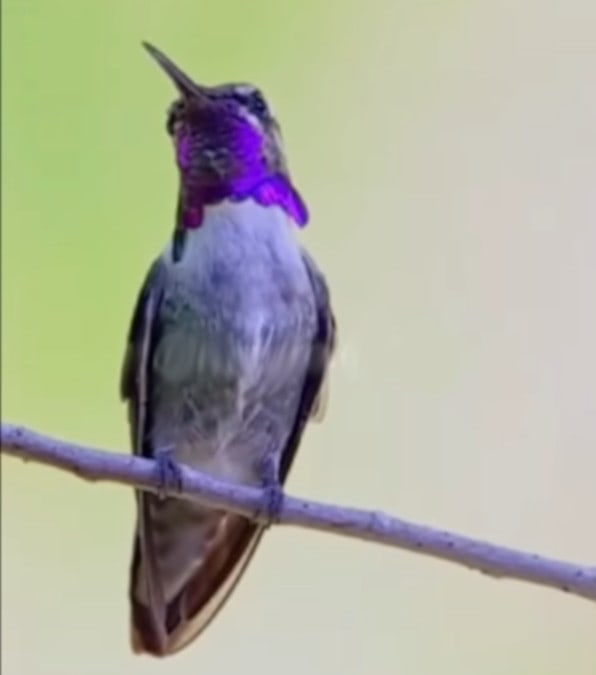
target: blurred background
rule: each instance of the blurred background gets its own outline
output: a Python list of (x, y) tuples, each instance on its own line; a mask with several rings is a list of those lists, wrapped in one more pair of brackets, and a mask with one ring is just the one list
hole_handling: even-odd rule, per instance
[[(171, 233), (177, 178), (163, 122), (174, 90), (140, 47), (141, 38), (152, 41), (195, 77), (207, 83), (246, 79), (262, 86), (283, 126), (293, 176), (312, 212), (311, 225), (300, 235), (328, 275), (340, 328), (340, 347), (333, 371), (331, 400), (325, 424), (309, 429), (289, 484), (291, 493), (357, 506), (380, 508), (411, 519), (570, 560), (596, 562), (596, 303), (596, 41), (596, 4), (588, 0), (451, 1), (426, 3), (379, 0), (333, 2), (110, 0), (3, 0), (2, 399), (3, 418), (72, 441), (127, 452), (128, 433), (116, 386), (132, 304), (147, 267)], [(121, 487), (86, 484), (56, 471), (2, 459), (2, 663), (5, 675), (268, 673), (465, 675), (593, 675), (596, 671), (596, 608), (583, 600), (524, 584), (494, 580), (438, 561), (341, 538), (281, 527), (271, 531), (230, 603), (199, 641), (180, 655), (159, 663), (129, 653), (127, 588), (133, 514), (133, 494)]]

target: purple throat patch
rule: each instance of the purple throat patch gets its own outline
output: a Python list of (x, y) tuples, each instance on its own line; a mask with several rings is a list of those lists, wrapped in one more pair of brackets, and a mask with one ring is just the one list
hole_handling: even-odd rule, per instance
[(193, 229), (200, 227), (202, 223), (204, 214), (204, 207), (228, 199), (232, 201), (239, 202), (251, 199), (263, 206), (280, 206), (287, 214), (300, 228), (307, 224), (309, 216), (306, 205), (287, 177), (281, 174), (277, 174), (255, 180), (240, 179), (233, 183), (208, 186), (195, 187), (187, 196), (186, 203), (182, 210), (182, 227)]

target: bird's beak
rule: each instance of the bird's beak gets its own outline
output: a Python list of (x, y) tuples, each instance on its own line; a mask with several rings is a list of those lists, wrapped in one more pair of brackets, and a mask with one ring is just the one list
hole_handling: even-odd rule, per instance
[(197, 84), (189, 77), (163, 53), (154, 46), (147, 42), (142, 42), (143, 46), (156, 61), (169, 77), (172, 81), (182, 96), (188, 98), (192, 97), (196, 100), (207, 102), (209, 101), (208, 88)]

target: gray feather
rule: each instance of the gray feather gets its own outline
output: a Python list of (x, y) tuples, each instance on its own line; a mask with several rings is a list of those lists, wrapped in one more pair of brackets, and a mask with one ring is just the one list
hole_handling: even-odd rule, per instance
[[(141, 292), (133, 318), (122, 378), (122, 393), (129, 403), (134, 452), (154, 457), (167, 452), (176, 460), (223, 479), (257, 486), (263, 478), (259, 470), (265, 452), (274, 460), (282, 483), (287, 476), (307, 420), (320, 407), (322, 387), (335, 342), (335, 324), (324, 279), (311, 257), (299, 248), (288, 225), (273, 209), (258, 208), (243, 214), (241, 205), (214, 211), (210, 221), (187, 238), (181, 258), (175, 263), (170, 247), (152, 267)], [(165, 654), (180, 648), (204, 628), (218, 610), (240, 576), (263, 531), (245, 519), (190, 503), (138, 494), (139, 517), (130, 591), (136, 630), (139, 649)], [(146, 626), (143, 612), (148, 615), (151, 626)]]

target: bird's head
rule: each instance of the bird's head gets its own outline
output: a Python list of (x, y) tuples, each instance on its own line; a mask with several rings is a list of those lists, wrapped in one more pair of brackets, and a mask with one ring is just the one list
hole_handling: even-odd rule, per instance
[(292, 186), (284, 153), (280, 129), (262, 93), (255, 86), (248, 84), (227, 84), (216, 86), (207, 86), (196, 83), (158, 49), (147, 43), (142, 44), (171, 79), (180, 95), (169, 108), (166, 128), (173, 141), (181, 180), (181, 189), (190, 196), (200, 194), (207, 204), (226, 199), (238, 200), (254, 198), (265, 206), (279, 202), (299, 225), (304, 225), (308, 218), (307, 210), (298, 193)]

